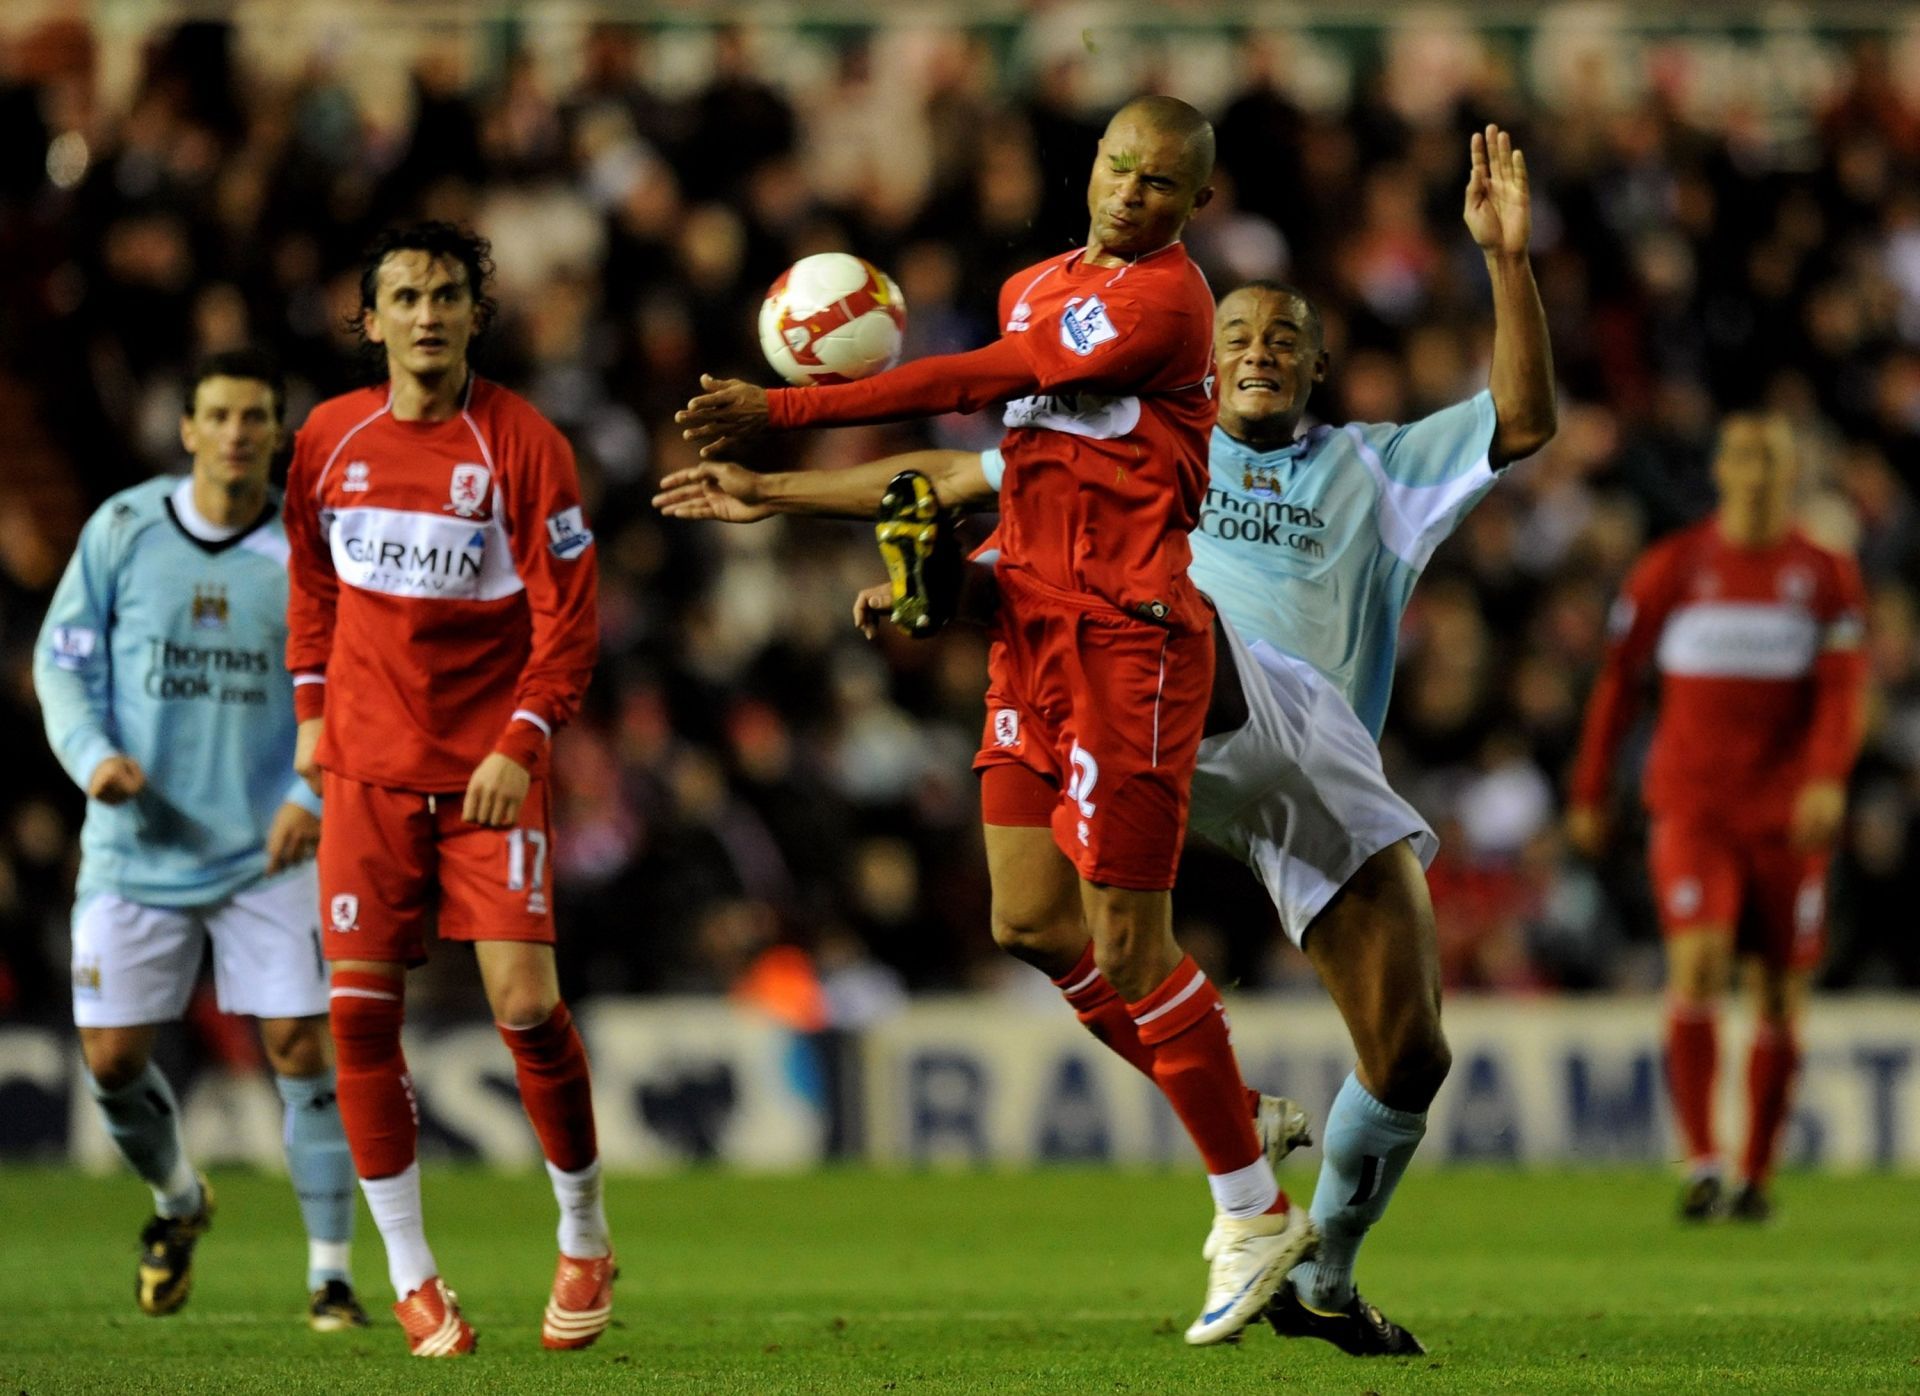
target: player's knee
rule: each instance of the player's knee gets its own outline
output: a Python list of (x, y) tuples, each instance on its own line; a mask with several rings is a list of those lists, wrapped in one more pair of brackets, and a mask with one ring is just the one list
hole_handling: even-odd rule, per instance
[(279, 1076), (301, 1078), (319, 1075), (329, 1066), (331, 1056), (327, 1020), (318, 1018), (262, 1020), (260, 1025), (262, 1045), (272, 1070)]
[(148, 1064), (148, 1052), (129, 1044), (109, 1040), (103, 1043), (88, 1043), (85, 1049), (86, 1062), (90, 1075), (100, 1088), (107, 1091), (119, 1091), (141, 1076)]
[(491, 1005), (497, 1025), (519, 1030), (540, 1026), (551, 1018), (560, 1001), (557, 992), (550, 987), (536, 982), (516, 983), (500, 987), (491, 994)]
[(1069, 926), (1062, 927), (1058, 919), (1039, 915), (1006, 914), (996, 906), (991, 919), (991, 935), (997, 947), (1016, 958), (1055, 974), (1061, 972), (1053, 966), (1066, 954), (1070, 966), (1085, 938), (1084, 931), (1077, 919)]
[(1723, 968), (1711, 957), (1697, 956), (1678, 961), (1673, 966), (1669, 976), (1669, 991), (1672, 998), (1689, 1007), (1708, 1008), (1716, 1006), (1723, 992), (1725, 976)]
[(337, 969), (333, 975), (329, 1011), (329, 1031), (343, 1074), (389, 1061), (399, 1048), (404, 1009), (404, 980)]

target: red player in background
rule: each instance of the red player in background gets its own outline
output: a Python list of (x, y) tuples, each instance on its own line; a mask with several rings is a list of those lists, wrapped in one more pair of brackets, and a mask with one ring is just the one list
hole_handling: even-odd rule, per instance
[(1727, 1209), (1737, 1218), (1762, 1221), (1771, 1211), (1767, 1189), (1799, 1059), (1797, 1036), (1810, 974), (1823, 954), (1828, 853), (1844, 817), (1846, 780), (1861, 740), (1864, 591), (1853, 562), (1812, 542), (1792, 526), (1795, 450), (1786, 424), (1752, 413), (1725, 419), (1713, 467), (1721, 503), (1712, 518), (1655, 544), (1630, 575), (1614, 611), (1612, 647), (1590, 704), (1573, 780), (1568, 836), (1589, 855), (1604, 847), (1610, 772), (1634, 716), (1636, 683), (1650, 662), (1661, 676), (1660, 710), (1643, 782), (1651, 819), (1649, 861), (1669, 970), (1668, 1074), (1676, 1115), (1692, 1168), (1680, 1213), (1701, 1221), (1722, 1211), (1721, 1165), (1712, 1122), (1718, 1014), (1737, 950), (1749, 956), (1759, 1020), (1748, 1064), (1749, 1124), (1738, 1189)]
[(609, 1323), (614, 1264), (605, 1220), (586, 1054), (558, 988), (552, 944), (550, 807), (545, 776), (549, 738), (577, 709), (597, 655), (596, 568), (571, 451), (561, 434), (523, 399), (472, 374), (466, 350), (486, 321), (487, 243), (443, 223), (387, 232), (371, 247), (362, 272), (362, 332), (384, 351), (390, 381), (318, 404), (299, 433), (287, 488), (287, 532), (291, 549), (288, 659), (301, 720), (295, 765), (312, 782), (323, 778), (326, 807), (319, 856), (325, 955), (333, 964), (330, 1019), (337, 1050), (339, 1102), (359, 1177), (386, 1247), (400, 1321), (415, 1355), (450, 1356), (471, 1351), (475, 1340), (425, 1241), (417, 1160), (417, 1115), (400, 1039), (406, 970), (425, 961), (429, 928), (442, 940), (469, 941), (560, 1203), (560, 1258), (541, 1337), (548, 1348), (586, 1347)]
[[(1014, 275), (1001, 291), (1002, 338), (982, 350), (919, 361), (853, 384), (771, 391), (710, 378), (679, 419), (710, 458), (758, 431), (969, 412), (1006, 399), (1005, 478), (985, 735), (978, 758), (996, 942), (1049, 974), (1093, 1032), (1157, 1081), (1203, 1156), (1220, 1218), (1206, 1303), (1186, 1336), (1194, 1344), (1226, 1341), (1260, 1313), (1288, 1270), (1315, 1247), (1313, 1225), (1278, 1187), (1255, 1125), (1217, 991), (1172, 937), (1170, 899), (1212, 680), (1213, 610), (1188, 578), (1189, 540), (1208, 481), (1207, 437), (1214, 421), (1211, 292), (1179, 240), (1188, 218), (1209, 199), (1214, 133), (1195, 109), (1170, 97), (1144, 97), (1123, 108), (1105, 129), (1088, 185), (1088, 243)], [(1049, 948), (1089, 934), (1093, 945), (1076, 959)], [(931, 504), (902, 492), (903, 509)]]

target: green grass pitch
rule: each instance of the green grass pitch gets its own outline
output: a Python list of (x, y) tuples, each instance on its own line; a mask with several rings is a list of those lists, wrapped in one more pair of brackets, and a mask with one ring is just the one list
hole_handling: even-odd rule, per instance
[(544, 1178), (436, 1168), (427, 1175), (429, 1235), (482, 1340), (476, 1358), (435, 1364), (409, 1358), (390, 1315), (380, 1245), (362, 1215), (356, 1276), (378, 1326), (360, 1334), (314, 1336), (301, 1322), (303, 1245), (285, 1182), (238, 1172), (216, 1176), (221, 1212), (199, 1255), (194, 1296), (181, 1315), (155, 1321), (134, 1310), (131, 1277), (145, 1194), (131, 1179), (0, 1170), (0, 1392), (81, 1392), (402, 1392), (1077, 1393), (1910, 1392), (1920, 1389), (1920, 1189), (1912, 1179), (1789, 1176), (1779, 1184), (1780, 1220), (1763, 1229), (1683, 1229), (1671, 1218), (1675, 1182), (1652, 1173), (1416, 1173), (1362, 1256), (1363, 1288), (1429, 1344), (1428, 1358), (1365, 1362), (1258, 1327), (1237, 1347), (1190, 1351), (1179, 1336), (1201, 1297), (1208, 1203), (1198, 1178), (1158, 1172), (904, 1174), (844, 1171), (775, 1180), (706, 1173), (612, 1182), (608, 1199), (623, 1262), (614, 1329), (583, 1354), (542, 1353), (537, 1330), (552, 1263), (552, 1205)]

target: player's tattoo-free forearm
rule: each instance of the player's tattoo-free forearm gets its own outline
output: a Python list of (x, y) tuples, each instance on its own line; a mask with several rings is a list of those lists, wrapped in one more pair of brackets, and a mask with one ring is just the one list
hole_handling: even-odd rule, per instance
[(1494, 345), (1489, 383), (1498, 422), (1494, 443), (1495, 464), (1505, 464), (1536, 451), (1554, 436), (1557, 426), (1551, 347), (1544, 309), (1528, 257), (1523, 253), (1515, 255), (1489, 254), (1486, 259), (1491, 282), (1495, 316)]

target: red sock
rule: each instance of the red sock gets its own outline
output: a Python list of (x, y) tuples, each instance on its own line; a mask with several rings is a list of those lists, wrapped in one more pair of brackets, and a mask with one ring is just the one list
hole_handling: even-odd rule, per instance
[[(1202, 1156), (1209, 1174), (1221, 1176), (1250, 1166), (1263, 1156), (1248, 1107), (1248, 1094), (1232, 1050), (1224, 1006), (1216, 991), (1191, 958), (1187, 956), (1167, 979), (1147, 997), (1128, 1006), (1142, 1043), (1153, 1052), (1153, 1077), (1173, 1107)], [(1272, 1210), (1284, 1210), (1288, 1202), (1283, 1190)]]
[(1718, 1059), (1716, 1015), (1713, 1010), (1689, 1005), (1671, 1004), (1667, 1028), (1667, 1074), (1677, 1122), (1691, 1164), (1698, 1166), (1714, 1163), (1718, 1156), (1714, 1140), (1713, 1099)]
[(1763, 1186), (1770, 1177), (1788, 1108), (1794, 1077), (1800, 1063), (1799, 1047), (1791, 1027), (1763, 1022), (1756, 1033), (1749, 1056), (1747, 1082), (1750, 1111), (1749, 1128), (1742, 1173), (1746, 1181)]
[(561, 1002), (544, 1022), (522, 1029), (497, 1024), (498, 1030), (514, 1057), (517, 1082), (526, 1113), (535, 1130), (546, 1158), (557, 1168), (573, 1173), (592, 1163), (598, 1155), (588, 1062), (583, 1044), (566, 1005)]
[(1128, 1007), (1096, 967), (1092, 945), (1090, 941), (1075, 967), (1065, 975), (1052, 980), (1083, 1024), (1093, 1036), (1145, 1075), (1154, 1076), (1154, 1051), (1144, 1044)]
[(400, 1038), (404, 1004), (404, 979), (366, 972), (335, 970), (331, 978), (329, 1018), (336, 1057), (336, 1088), (340, 1114), (358, 1176), (364, 1179), (386, 1178), (404, 1172), (417, 1158), (418, 1112)]

